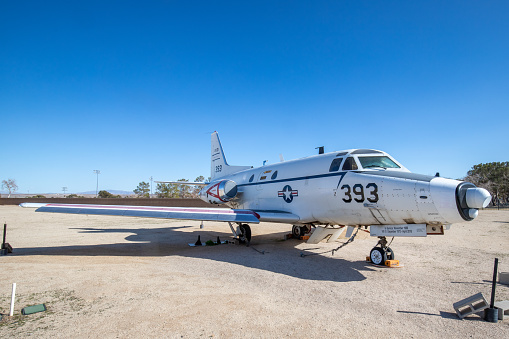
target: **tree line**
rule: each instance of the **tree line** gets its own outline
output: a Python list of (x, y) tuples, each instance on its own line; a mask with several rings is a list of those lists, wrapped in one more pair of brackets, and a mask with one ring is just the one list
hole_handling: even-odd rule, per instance
[[(187, 184), (161, 183), (157, 183), (155, 193), (158, 198), (197, 198), (201, 187)], [(150, 198), (150, 183), (143, 181), (132, 191), (139, 197)], [(204, 182), (205, 180), (204, 176), (199, 176), (192, 182)], [(189, 182), (189, 180), (183, 178), (176, 181), (180, 182)], [(210, 178), (207, 179), (210, 181)]]
[(490, 162), (492, 163), (478, 164), (473, 166), (472, 169), (467, 172), (467, 176), (463, 180), (470, 182), (479, 187), (487, 189), (490, 193), (492, 197), (492, 205), (505, 204), (509, 204), (509, 162)]

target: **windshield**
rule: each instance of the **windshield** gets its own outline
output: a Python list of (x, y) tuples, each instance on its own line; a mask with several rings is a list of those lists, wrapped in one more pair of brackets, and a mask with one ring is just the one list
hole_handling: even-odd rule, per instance
[(396, 163), (386, 156), (369, 156), (365, 157), (357, 157), (360, 162), (363, 168), (376, 168), (374, 167), (383, 168), (401, 168)]

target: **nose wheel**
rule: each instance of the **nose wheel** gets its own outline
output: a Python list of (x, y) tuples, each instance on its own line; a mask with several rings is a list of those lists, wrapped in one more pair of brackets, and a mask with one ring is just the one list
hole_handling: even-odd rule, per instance
[(370, 255), (370, 260), (373, 264), (378, 265), (384, 265), (386, 260), (394, 260), (395, 256), (394, 252), (391, 248), (387, 246), (387, 241), (386, 237), (382, 236), (384, 237), (379, 237), (380, 239), (377, 245), (371, 250)]
[(251, 229), (249, 225), (247, 224), (240, 224), (239, 227), (238, 237), (239, 243), (246, 244), (249, 246), (249, 245), (251, 238)]
[(234, 236), (234, 239), (238, 240), (239, 243), (243, 244), (247, 244), (248, 247), (251, 240), (251, 229), (249, 225), (247, 224), (241, 224), (239, 223), (236, 229), (234, 228), (232, 223), (228, 222), (229, 225), (232, 232)]

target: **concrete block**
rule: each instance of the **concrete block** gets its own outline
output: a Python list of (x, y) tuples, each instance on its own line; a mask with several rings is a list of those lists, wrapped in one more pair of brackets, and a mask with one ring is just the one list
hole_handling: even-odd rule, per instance
[(500, 320), (504, 320), (505, 317), (509, 317), (509, 301), (505, 300), (506, 301), (499, 301), (494, 303), (494, 307), (498, 309), (498, 319)]
[(498, 275), (499, 279), (498, 283), (509, 285), (509, 272), (500, 272)]
[(489, 307), (489, 304), (481, 292), (477, 294), (470, 297), (457, 302), (453, 304), (453, 306), (459, 318), (462, 319), (469, 315), (480, 312)]

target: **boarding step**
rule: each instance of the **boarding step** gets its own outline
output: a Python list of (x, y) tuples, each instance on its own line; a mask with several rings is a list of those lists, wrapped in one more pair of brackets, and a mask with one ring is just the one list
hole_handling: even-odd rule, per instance
[(479, 293), (472, 296), (457, 302), (453, 304), (453, 306), (459, 318), (462, 319), (472, 314), (480, 312), (489, 307), (489, 305), (482, 293)]

